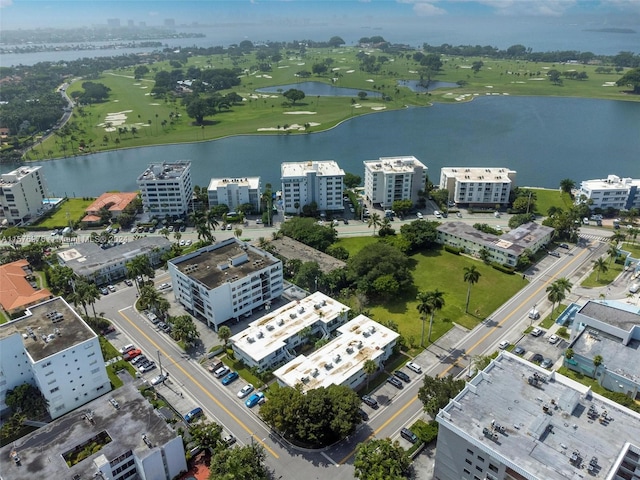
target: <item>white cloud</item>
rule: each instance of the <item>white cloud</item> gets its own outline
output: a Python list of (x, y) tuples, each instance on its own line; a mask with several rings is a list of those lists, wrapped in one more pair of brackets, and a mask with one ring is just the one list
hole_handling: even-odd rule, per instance
[(11, 0), (0, 0), (0, 8), (3, 8), (11, 6), (13, 3), (13, 1)]
[[(570, 8), (576, 5), (579, 0), (447, 0), (448, 3), (473, 3), (486, 6), (492, 8), (497, 15), (510, 16), (532, 15), (537, 16), (560, 16)], [(640, 3), (638, 0), (607, 0), (615, 2), (633, 2)], [(432, 4), (439, 0), (429, 0)]]
[(413, 11), (419, 16), (436, 16), (446, 14), (446, 10), (436, 6), (437, 5), (433, 5), (440, 0), (398, 0), (399, 3), (413, 4)]

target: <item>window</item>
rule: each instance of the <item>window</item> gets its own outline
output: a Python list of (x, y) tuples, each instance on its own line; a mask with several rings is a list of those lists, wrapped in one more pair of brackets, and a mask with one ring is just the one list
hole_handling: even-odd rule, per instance
[(492, 464), (490, 464), (489, 467), (490, 470), (496, 473), (498, 472), (498, 467)]
[(478, 455), (477, 458), (480, 462), (484, 463), (485, 459)]

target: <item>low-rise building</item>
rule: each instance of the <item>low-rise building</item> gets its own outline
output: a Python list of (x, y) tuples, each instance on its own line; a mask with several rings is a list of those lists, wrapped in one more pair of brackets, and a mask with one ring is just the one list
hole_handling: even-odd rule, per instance
[[(564, 358), (564, 365), (575, 371), (593, 378), (606, 389), (615, 392), (621, 392), (635, 399), (638, 395), (640, 388), (640, 310), (635, 306), (620, 302), (600, 301), (588, 301), (575, 315), (572, 325), (572, 334), (570, 346), (573, 352), (571, 358)], [(594, 359), (599, 356), (603, 361), (598, 365), (594, 364)]]
[(299, 213), (302, 207), (315, 202), (320, 211), (340, 211), (344, 210), (343, 199), (343, 181), (345, 173), (335, 161), (308, 161), (306, 162), (286, 162), (281, 164), (282, 200), (285, 213)]
[(250, 315), (254, 309), (269, 305), (272, 300), (280, 297), (283, 291), (283, 279), (282, 262), (267, 252), (234, 238), (230, 238), (168, 261), (169, 272), (171, 276), (176, 300), (196, 317), (206, 321), (207, 325), (217, 330), (221, 324), (231, 319), (238, 319), (243, 315)]
[(391, 356), (399, 334), (363, 315), (359, 315), (337, 329), (338, 336), (309, 356), (300, 355), (275, 371), (274, 375), (281, 385), (293, 387), (300, 384), (303, 391), (329, 386), (333, 384), (355, 388), (367, 379), (364, 370), (364, 363), (368, 360), (372, 360), (382, 367), (384, 361)]
[(37, 217), (44, 212), (43, 200), (48, 196), (43, 174), (40, 166), (22, 166), (16, 170), (0, 175), (0, 225), (20, 225)]
[(582, 181), (579, 190), (575, 196), (576, 202), (591, 201), (590, 208), (593, 209), (598, 208), (603, 209), (612, 208), (618, 210), (628, 210), (632, 208), (640, 209), (640, 179), (626, 178), (622, 178), (616, 175), (608, 175), (606, 179), (598, 179)]
[(231, 211), (236, 211), (241, 205), (250, 204), (255, 212), (260, 211), (261, 188), (260, 177), (245, 177), (241, 178), (212, 178), (207, 189), (208, 194), (209, 206), (212, 207), (218, 205), (227, 205)]
[(144, 211), (150, 215), (161, 217), (167, 216), (176, 217), (185, 215), (189, 209), (189, 205), (192, 200), (193, 188), (191, 173), (191, 161), (178, 161), (174, 162), (152, 163), (137, 179), (137, 184), (139, 188)]
[(143, 255), (148, 257), (151, 265), (155, 267), (162, 263), (162, 257), (171, 247), (171, 242), (163, 237), (144, 237), (128, 242), (106, 248), (92, 242), (76, 244), (72, 247), (56, 253), (60, 264), (71, 268), (75, 274), (99, 285), (108, 284), (126, 277), (127, 273), (126, 264), (137, 257)]
[(172, 480), (187, 471), (187, 467), (183, 441), (167, 421), (138, 391), (133, 384), (122, 386), (110, 395), (94, 400), (81, 410), (69, 413), (40, 429), (0, 449), (0, 478), (15, 480), (27, 480), (51, 478), (121, 480), (136, 478), (148, 480)]
[(108, 210), (112, 219), (116, 220), (123, 212), (128, 205), (138, 197), (138, 192), (109, 192), (101, 195), (85, 210), (86, 214), (82, 219), (82, 223), (85, 225), (91, 225), (98, 224), (102, 221), (101, 212), (102, 208)]
[(298, 347), (307, 342), (311, 336), (320, 336), (327, 339), (332, 332), (347, 321), (347, 312), (351, 309), (318, 291), (299, 301), (293, 301), (253, 322), (246, 329), (230, 338), (230, 342), (236, 358), (243, 361), (248, 367), (256, 367), (262, 371), (271, 370), (276, 366), (295, 358), (294, 348)]
[(5, 399), (7, 391), (25, 383), (31, 384), (38, 387), (47, 401), (49, 413), (53, 420), (110, 391), (111, 387), (100, 346), (99, 338), (63, 298), (57, 297), (27, 308), (24, 316), (0, 326), (0, 412), (7, 409)]
[(5, 312), (10, 315), (18, 314), (30, 306), (41, 302), (52, 297), (51, 292), (47, 289), (39, 289), (30, 266), (27, 260), (22, 259), (17, 261), (5, 264), (0, 266), (0, 305)]
[(418, 202), (420, 191), (425, 189), (426, 183), (427, 167), (414, 156), (399, 156), (397, 157), (381, 157), (377, 160), (364, 161), (364, 193), (366, 201), (373, 204), (378, 204), (383, 208), (391, 208), (395, 200), (410, 200), (414, 203)]
[(452, 221), (443, 223), (437, 227), (438, 234), (437, 239), (438, 243), (464, 249), (465, 253), (480, 257), (482, 249), (488, 253), (488, 260), (513, 267), (517, 265), (519, 259), (526, 249), (533, 254), (551, 241), (554, 229), (550, 227), (539, 225), (533, 222), (526, 223), (500, 236), (482, 232), (463, 222)]
[(593, 393), (590, 388), (554, 372), (550, 372), (508, 352), (503, 352), (468, 383), (465, 388), (435, 416), (439, 426), (433, 478), (439, 480), (513, 479), (558, 480), (586, 478), (631, 479), (640, 468), (640, 415), (608, 399)]
[(475, 167), (443, 167), (441, 171), (439, 188), (448, 190), (449, 195), (448, 200), (456, 204), (474, 207), (493, 207), (497, 205), (508, 206), (510, 192), (515, 186), (516, 171), (507, 168), (493, 167), (489, 168)]

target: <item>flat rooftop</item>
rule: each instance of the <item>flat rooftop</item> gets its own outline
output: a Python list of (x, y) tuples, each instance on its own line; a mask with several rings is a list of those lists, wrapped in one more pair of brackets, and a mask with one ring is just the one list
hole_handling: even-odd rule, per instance
[(279, 261), (268, 253), (248, 245), (244, 248), (244, 243), (232, 238), (214, 245), (210, 251), (206, 247), (190, 254), (171, 260), (172, 264), (182, 273), (192, 279), (200, 282), (211, 290), (228, 281), (235, 282), (256, 272), (278, 263)]
[(295, 177), (301, 177), (305, 176), (309, 173), (315, 172), (318, 176), (344, 176), (345, 172), (339, 167), (338, 163), (332, 160), (328, 160), (324, 161), (289, 162), (281, 163), (281, 174), (282, 178)]
[[(600, 396), (591, 393), (588, 388), (554, 372), (550, 372), (514, 355), (503, 352), (483, 371), (478, 374), (438, 415), (438, 422), (463, 431), (475, 442), (480, 442), (508, 464), (515, 465), (541, 479), (555, 480), (586, 478), (603, 479), (613, 467), (626, 442), (638, 444), (640, 437), (640, 415)], [(589, 476), (585, 469), (592, 457), (596, 457), (599, 468), (595, 474)], [(574, 452), (578, 452), (582, 460), (578, 466), (569, 460)], [(502, 426), (503, 431), (493, 429), (495, 423)]]
[(0, 186), (9, 186), (15, 184), (31, 173), (35, 172), (41, 168), (41, 166), (24, 166), (10, 172), (0, 175)]
[(640, 179), (635, 179), (628, 177), (622, 178), (615, 175), (610, 175), (604, 179), (597, 179), (585, 180), (581, 182), (581, 187), (591, 190), (626, 190), (634, 185), (640, 186)]
[[(48, 479), (58, 478), (68, 480), (77, 475), (82, 479), (92, 479), (97, 470), (93, 461), (102, 454), (110, 461), (131, 450), (140, 458), (144, 458), (155, 451), (157, 445), (164, 445), (176, 435), (163, 418), (140, 394), (133, 384), (122, 387), (85, 405), (81, 409), (68, 413), (44, 427), (0, 449), (0, 471), (4, 479), (19, 480)], [(100, 451), (89, 456), (72, 467), (68, 467), (62, 454), (87, 441), (101, 432), (106, 432), (112, 441), (104, 446)], [(13, 449), (20, 457), (22, 465), (17, 467), (9, 455)], [(109, 401), (112, 397), (120, 405), (117, 410)], [(147, 446), (142, 439), (143, 432), (153, 447)], [(91, 412), (92, 422), (85, 419), (87, 412)]]
[(517, 171), (502, 167), (491, 167), (487, 168), (475, 167), (443, 167), (440, 174), (444, 174), (448, 177), (454, 177), (459, 181), (465, 182), (500, 183), (510, 183), (511, 179), (508, 175), (515, 175)]
[(137, 181), (140, 182), (177, 179), (184, 175), (188, 169), (190, 169), (191, 162), (189, 161), (181, 160), (183, 161), (155, 163), (151, 163), (143, 173), (139, 175)]
[(32, 360), (36, 362), (92, 338), (97, 336), (68, 304), (60, 297), (56, 297), (28, 308), (24, 316), (10, 322), (0, 325), (0, 338), (5, 338), (16, 333), (22, 335), (25, 348)]
[(208, 190), (215, 190), (220, 187), (225, 187), (228, 185), (232, 185), (245, 186), (251, 189), (258, 189), (260, 185), (260, 177), (243, 177), (239, 178), (211, 178), (208, 188)]
[(640, 314), (638, 313), (602, 303), (593, 301), (589, 301), (577, 312), (591, 318), (601, 321), (629, 332), (633, 327), (640, 325)]
[(257, 362), (286, 345), (288, 339), (296, 335), (305, 328), (319, 322), (328, 323), (351, 309), (320, 292), (316, 292), (298, 301), (293, 301), (249, 324), (248, 328), (233, 336), (230, 340), (235, 346), (248, 354)]
[(338, 328), (339, 335), (327, 344), (309, 356), (301, 355), (275, 371), (274, 375), (289, 386), (294, 386), (300, 383), (305, 391), (322, 387), (327, 387), (333, 384), (339, 385), (363, 369), (364, 362), (370, 359), (375, 360), (383, 353), (386, 346), (397, 340), (399, 334), (363, 315), (360, 315)]
[(381, 157), (377, 160), (368, 160), (364, 161), (365, 169), (387, 173), (412, 173), (416, 167), (420, 167), (426, 170), (428, 168), (414, 156), (398, 156), (396, 157)]

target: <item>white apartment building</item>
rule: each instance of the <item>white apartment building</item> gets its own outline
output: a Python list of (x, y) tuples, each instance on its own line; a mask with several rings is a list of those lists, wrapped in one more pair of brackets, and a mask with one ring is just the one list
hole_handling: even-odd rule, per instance
[(640, 179), (624, 178), (614, 175), (608, 175), (606, 179), (586, 180), (581, 182), (580, 188), (576, 198), (577, 203), (587, 200), (592, 200), (591, 209), (598, 208), (605, 209), (610, 208), (628, 210), (632, 208), (640, 209)]
[[(188, 470), (183, 440), (167, 422), (165, 418), (144, 398), (133, 384), (125, 384), (110, 395), (94, 400), (81, 410), (69, 413), (0, 450), (0, 479), (23, 480), (60, 478), (65, 479), (91, 479), (114, 480), (136, 479), (145, 480), (173, 480)], [(20, 459), (19, 464), (14, 460), (14, 456)], [(84, 452), (84, 459), (77, 452)], [(91, 445), (91, 451), (85, 451)]]
[(316, 336), (320, 334), (323, 338), (328, 338), (333, 331), (347, 321), (347, 312), (351, 309), (318, 291), (300, 300), (291, 302), (251, 323), (248, 328), (233, 336), (230, 340), (236, 358), (241, 360), (249, 367), (256, 367), (263, 371), (272, 369), (276, 366), (296, 358), (293, 349), (305, 343), (310, 335)]
[(231, 319), (239, 319), (241, 315), (249, 315), (256, 308), (270, 305), (271, 301), (281, 296), (283, 289), (283, 279), (282, 262), (268, 252), (242, 242), (235, 238), (230, 238), (212, 245), (207, 246), (185, 255), (169, 260), (168, 265), (176, 300), (195, 316), (207, 322), (208, 326), (217, 330), (221, 324)]
[(228, 206), (231, 211), (236, 211), (238, 207), (244, 204), (251, 204), (255, 212), (260, 211), (261, 183), (260, 177), (245, 177), (241, 178), (212, 178), (207, 189), (209, 202), (210, 207), (223, 204)]
[(154, 216), (168, 216), (176, 217), (186, 214), (192, 199), (193, 189), (191, 174), (191, 162), (187, 161), (152, 163), (137, 179), (137, 184), (140, 190), (144, 211)]
[(339, 335), (334, 339), (309, 356), (300, 355), (275, 371), (274, 375), (281, 385), (292, 387), (300, 384), (305, 392), (309, 390), (332, 385), (342, 385), (355, 388), (367, 379), (364, 370), (364, 363), (368, 360), (372, 360), (382, 367), (384, 361), (391, 356), (399, 334), (363, 315), (360, 315), (337, 329)]
[(285, 213), (299, 213), (302, 207), (315, 201), (320, 211), (340, 211), (344, 210), (343, 201), (343, 180), (345, 173), (335, 161), (308, 161), (306, 162), (287, 162), (281, 164), (282, 200)]
[(400, 156), (396, 157), (381, 157), (377, 160), (364, 161), (365, 176), (364, 181), (364, 192), (367, 203), (378, 204), (383, 208), (391, 208), (394, 201), (399, 200), (410, 200), (415, 204), (418, 200), (418, 193), (425, 188), (427, 172), (427, 167), (414, 156)]
[(101, 350), (98, 337), (72, 308), (60, 296), (29, 307), (24, 316), (0, 326), (0, 412), (6, 409), (5, 399), (7, 391), (25, 383), (37, 386), (48, 401), (48, 409), (51, 417), (55, 419), (110, 391), (111, 387)]
[(40, 170), (41, 166), (24, 166), (0, 176), (0, 224), (5, 225), (18, 225), (40, 215), (44, 211), (43, 206), (43, 201), (47, 196), (47, 191), (43, 175)]
[(507, 168), (493, 167), (489, 168), (473, 167), (443, 167), (441, 171), (439, 188), (449, 190), (449, 202), (454, 202), (458, 205), (483, 206), (508, 205), (510, 192), (515, 186), (516, 171)]
[(593, 393), (590, 388), (561, 375), (541, 368), (517, 356), (503, 352), (472, 380), (466, 386), (436, 417), (439, 424), (434, 475), (434, 480), (561, 480), (587, 478), (617, 480), (637, 478), (640, 470), (640, 415), (604, 397)]

